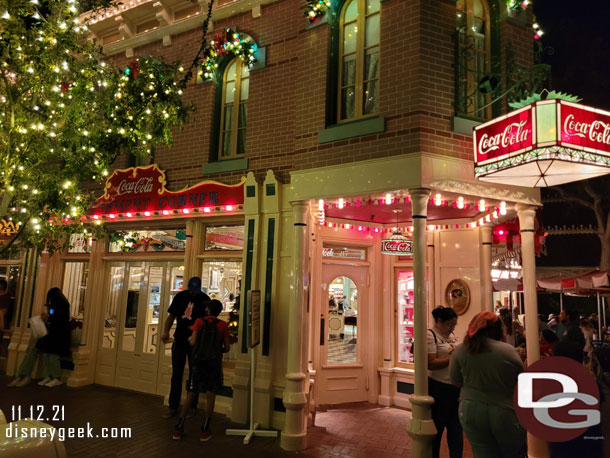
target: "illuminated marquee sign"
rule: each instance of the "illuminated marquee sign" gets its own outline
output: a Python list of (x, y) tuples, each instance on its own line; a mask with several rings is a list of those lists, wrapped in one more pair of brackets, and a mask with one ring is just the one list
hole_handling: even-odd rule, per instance
[(562, 100), (552, 99), (537, 102), (481, 125), (475, 127), (473, 136), (475, 160), (475, 175), (479, 180), (523, 186), (535, 187), (552, 186), (594, 177), (610, 173), (610, 113), (601, 110)]
[(103, 196), (96, 200), (90, 209), (89, 214), (92, 218), (123, 216), (151, 216), (160, 214), (167, 215), (180, 211), (187, 213), (191, 211), (207, 212), (213, 209), (221, 209), (225, 211), (235, 211), (239, 205), (244, 204), (244, 181), (236, 185), (226, 185), (213, 181), (204, 182), (177, 192), (168, 191), (165, 187), (166, 183), (165, 172), (161, 170), (155, 165), (144, 167), (137, 167), (115, 171), (108, 179), (106, 183)]

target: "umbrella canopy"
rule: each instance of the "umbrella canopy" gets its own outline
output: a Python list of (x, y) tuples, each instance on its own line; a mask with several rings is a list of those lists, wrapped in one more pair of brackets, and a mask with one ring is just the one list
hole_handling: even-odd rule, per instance
[(537, 280), (538, 287), (555, 292), (562, 292), (574, 295), (582, 295), (580, 296), (594, 295), (598, 293), (610, 293), (610, 279), (609, 277), (610, 271), (605, 271), (595, 270), (583, 274), (570, 276), (556, 276)]
[(493, 283), (493, 291), (506, 291), (510, 292), (519, 291), (523, 291), (523, 284), (521, 279), (503, 279), (497, 281)]

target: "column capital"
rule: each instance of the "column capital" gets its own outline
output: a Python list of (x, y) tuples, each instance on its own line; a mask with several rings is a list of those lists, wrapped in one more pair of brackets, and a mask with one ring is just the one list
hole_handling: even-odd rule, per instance
[(412, 213), (415, 217), (422, 216), (427, 218), (427, 205), (430, 195), (430, 189), (424, 188), (409, 188), (409, 195), (411, 199)]
[(531, 230), (535, 229), (534, 223), (536, 212), (537, 207), (531, 205), (523, 204), (516, 204), (515, 208), (517, 212), (520, 224), (520, 230), (522, 231), (526, 229)]
[(290, 203), (293, 211), (294, 223), (295, 226), (308, 226), (308, 214), (309, 206), (306, 202), (300, 201), (295, 202)]

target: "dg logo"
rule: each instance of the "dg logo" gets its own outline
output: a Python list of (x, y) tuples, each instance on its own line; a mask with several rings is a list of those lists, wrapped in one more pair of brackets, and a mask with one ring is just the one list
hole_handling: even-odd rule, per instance
[(594, 378), (583, 365), (569, 358), (556, 356), (542, 359), (531, 365), (519, 375), (514, 394), (515, 411), (519, 420), (526, 430), (538, 437), (549, 442), (564, 442), (578, 437), (590, 427), (599, 424), (601, 420), (599, 408), (600, 398), (598, 386)]

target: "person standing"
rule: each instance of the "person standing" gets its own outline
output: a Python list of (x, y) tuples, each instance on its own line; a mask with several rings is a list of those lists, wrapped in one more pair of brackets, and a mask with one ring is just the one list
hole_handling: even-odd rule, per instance
[(17, 377), (7, 386), (14, 386), (21, 387), (29, 384), (39, 355), (43, 362), (43, 369), (45, 377), (37, 385), (49, 387), (54, 387), (62, 384), (60, 358), (70, 354), (71, 336), (70, 321), (70, 304), (59, 288), (55, 287), (48, 291), (45, 305), (46, 309), (42, 309), (41, 316), (46, 323), (47, 333), (44, 337), (38, 339), (35, 345), (26, 354), (17, 372)]
[(192, 358), (193, 366), (187, 389), (188, 393), (186, 401), (181, 410), (180, 415), (172, 436), (174, 440), (180, 440), (184, 435), (184, 429), (189, 405), (195, 398), (199, 392), (205, 392), (207, 398), (205, 415), (200, 434), (200, 441), (205, 442), (211, 439), (211, 420), (214, 410), (216, 395), (223, 387), (222, 355), (230, 350), (228, 323), (217, 319), (223, 308), (222, 302), (213, 299), (208, 305), (206, 317), (195, 320), (189, 342), (192, 347)]
[[(165, 321), (161, 340), (165, 343), (169, 343), (169, 333), (175, 319), (176, 325), (172, 347), (172, 370), (171, 385), (169, 397), (169, 409), (162, 417), (171, 418), (178, 412), (182, 391), (182, 384), (185, 365), (188, 359), (189, 365), (189, 378), (192, 371), (190, 346), (189, 341), (191, 334), (191, 328), (196, 319), (205, 316), (205, 302), (209, 302), (210, 298), (201, 291), (201, 277), (192, 277), (188, 283), (188, 290), (180, 291), (174, 298), (168, 310), (168, 315)], [(191, 407), (193, 416), (197, 403), (196, 396)]]
[(514, 411), (513, 396), (518, 376), (523, 370), (523, 364), (515, 348), (503, 341), (503, 324), (499, 317), (488, 311), (477, 313), (470, 323), (462, 345), (458, 345), (451, 358), (449, 368), (449, 375), (452, 382), (461, 388), (459, 410), (460, 422), (472, 447), (474, 458), (516, 458), (526, 443), (526, 432), (519, 422)]
[(562, 310), (559, 316), (560, 321), (556, 332), (559, 339), (561, 341), (567, 340), (579, 343), (584, 349), (585, 343), (585, 337), (579, 326), (579, 314), (574, 310)]
[(444, 429), (447, 428), (447, 440), (450, 458), (461, 458), (463, 451), (463, 433), (458, 414), (459, 398), (459, 388), (450, 381), (449, 374), (449, 364), (451, 355), (457, 345), (457, 339), (453, 332), (458, 320), (456, 312), (452, 308), (441, 307), (433, 309), (432, 313), (435, 323), (433, 327), (428, 330), (427, 339), (429, 378), (429, 394), (435, 399), (432, 408), (432, 418), (438, 433), (433, 441), (433, 458), (438, 458), (440, 454), (440, 447)]

